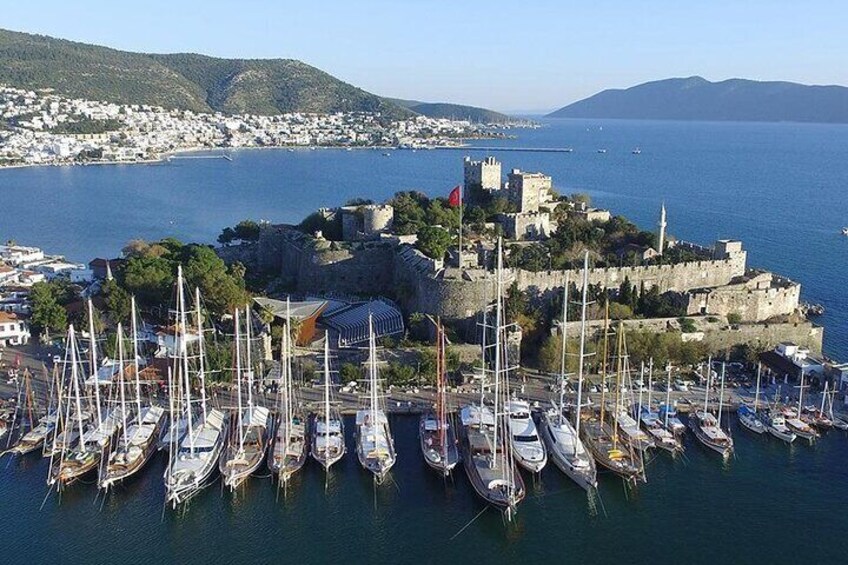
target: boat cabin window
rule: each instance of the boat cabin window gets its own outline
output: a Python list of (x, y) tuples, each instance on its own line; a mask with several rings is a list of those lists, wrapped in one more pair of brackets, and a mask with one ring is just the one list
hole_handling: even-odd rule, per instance
[(518, 442), (534, 442), (538, 441), (538, 436), (534, 434), (535, 435), (513, 435), (513, 439)]

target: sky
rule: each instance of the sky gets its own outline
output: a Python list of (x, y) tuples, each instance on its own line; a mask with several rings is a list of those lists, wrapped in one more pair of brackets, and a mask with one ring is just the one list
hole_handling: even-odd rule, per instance
[(651, 80), (697, 75), (713, 80), (740, 78), (848, 85), (848, 5), (847, 1), (723, 0), (595, 0), (591, 1), (549, 0), (359, 0), (353, 1), (227, 0), (41, 0), (35, 3), (4, 0), (0, 9), (0, 28), (42, 34), (133, 51), (154, 52), (195, 52), (221, 57), (298, 59), (373, 93), (392, 97), (471, 104), (509, 112), (549, 111), (608, 88), (623, 88)]

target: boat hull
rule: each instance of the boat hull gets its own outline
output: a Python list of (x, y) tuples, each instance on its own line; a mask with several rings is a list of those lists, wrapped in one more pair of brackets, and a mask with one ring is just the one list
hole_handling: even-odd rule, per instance
[(482, 500), (493, 505), (506, 512), (513, 512), (515, 508), (523, 499), (525, 495), (525, 488), (523, 480), (516, 465), (512, 462), (512, 485), (499, 484), (492, 488), (481, 476), (478, 467), (481, 457), (472, 455), (467, 431), (464, 426), (460, 426), (462, 436), (461, 440), (462, 450), (461, 456), (466, 474), (476, 493)]
[(419, 445), (424, 460), (428, 467), (443, 477), (449, 476), (460, 460), (459, 450), (457, 446), (453, 425), (449, 425), (445, 432), (445, 447), (434, 444), (434, 440), (439, 435), (432, 431), (427, 431), (425, 423), (429, 419), (436, 419), (432, 414), (423, 414), (419, 423)]
[(141, 451), (139, 456), (125, 463), (115, 463), (110, 461), (107, 465), (106, 470), (106, 475), (100, 483), (101, 488), (105, 488), (124, 481), (128, 479), (142, 469), (159, 449), (158, 442), (161, 430), (162, 421), (165, 419), (164, 412), (156, 422), (150, 435), (145, 443), (140, 447)]
[(731, 442), (729, 445), (722, 442), (717, 442), (708, 437), (706, 433), (702, 429), (699, 421), (694, 416), (690, 418), (690, 426), (699, 442), (710, 450), (719, 454), (727, 460), (733, 452), (733, 447)]
[(793, 432), (789, 431), (783, 431), (776, 428), (772, 426), (767, 427), (769, 433), (773, 436), (787, 443), (791, 443), (795, 440), (797, 436)]
[(547, 446), (550, 459), (556, 467), (580, 487), (587, 491), (597, 488), (597, 471), (594, 460), (587, 450), (587, 456), (584, 466), (578, 466), (576, 459), (562, 452), (554, 438), (554, 431), (548, 420), (547, 416), (543, 416), (541, 422), (542, 436)]

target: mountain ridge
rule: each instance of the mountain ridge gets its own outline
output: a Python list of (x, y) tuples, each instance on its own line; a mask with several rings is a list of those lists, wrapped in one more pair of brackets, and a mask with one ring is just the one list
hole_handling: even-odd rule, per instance
[[(289, 112), (379, 112), (388, 119), (408, 118), (417, 115), (439, 117), (451, 109), (419, 102), (417, 111), (340, 80), (317, 68), (295, 59), (255, 59), (219, 58), (196, 53), (155, 54), (133, 52), (46, 36), (0, 29), (0, 83), (31, 89), (51, 88), (61, 95), (127, 104), (143, 104), (203, 112), (245, 113), (270, 115)], [(454, 111), (468, 115), (501, 115), (484, 109), (457, 105), (444, 105), (454, 107)]]
[(712, 82), (697, 75), (652, 81), (623, 89), (608, 89), (552, 112), (546, 117), (689, 120), (839, 123), (848, 123), (848, 87), (836, 85), (807, 85), (786, 81), (758, 81), (736, 78)]

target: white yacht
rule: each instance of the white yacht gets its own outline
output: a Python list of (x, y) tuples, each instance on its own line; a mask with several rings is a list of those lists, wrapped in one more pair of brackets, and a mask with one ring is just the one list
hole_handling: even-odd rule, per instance
[(329, 338), (325, 333), (324, 342), (324, 394), (323, 412), (316, 415), (311, 450), (312, 457), (327, 471), (345, 455), (345, 443), (343, 422), (337, 408), (331, 405), (330, 398), (331, 376), (329, 366)]
[(506, 403), (506, 411), (508, 416), (510, 439), (515, 459), (519, 466), (532, 473), (540, 473), (547, 462), (547, 452), (537, 432), (536, 425), (532, 417), (529, 403), (523, 400), (513, 399)]

